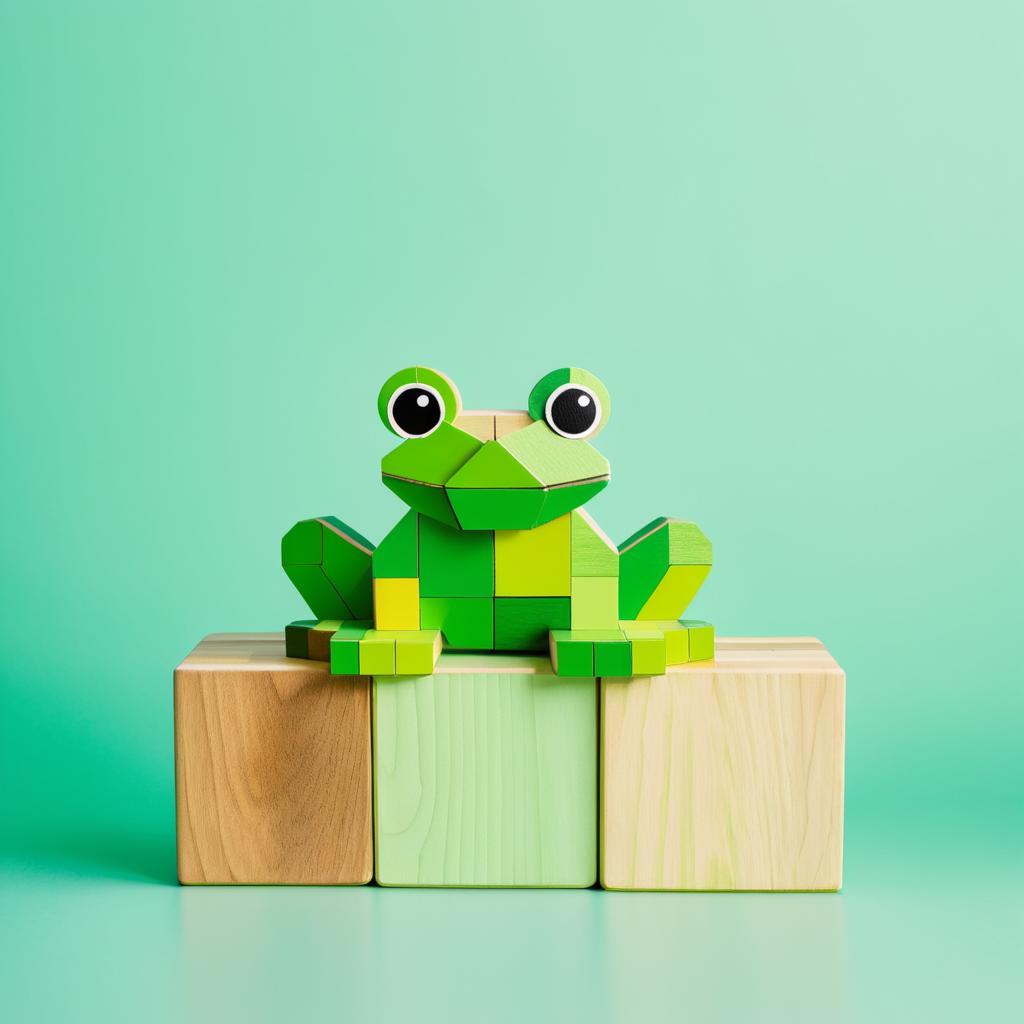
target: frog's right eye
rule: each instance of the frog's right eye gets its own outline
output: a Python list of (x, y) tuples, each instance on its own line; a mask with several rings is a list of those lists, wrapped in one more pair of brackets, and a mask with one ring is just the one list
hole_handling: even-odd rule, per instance
[(444, 422), (453, 423), (461, 411), (461, 398), (452, 381), (439, 371), (424, 367), (410, 367), (391, 376), (385, 383), (378, 396), (378, 410), (382, 421), (389, 430), (403, 438), (422, 438), (432, 433)]
[(443, 399), (436, 389), (428, 384), (412, 383), (400, 386), (389, 398), (387, 413), (390, 426), (399, 435), (406, 438), (415, 438), (427, 436), (435, 430), (445, 419), (445, 408)]

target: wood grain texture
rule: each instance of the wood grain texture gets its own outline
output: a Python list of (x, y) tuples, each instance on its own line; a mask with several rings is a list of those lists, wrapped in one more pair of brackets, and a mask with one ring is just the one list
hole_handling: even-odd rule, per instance
[(615, 889), (726, 890), (835, 890), (841, 886), (845, 675), (825, 649), (814, 638), (748, 639), (722, 638), (714, 661), (675, 667), (661, 677), (601, 681), (602, 885)]
[(174, 672), (174, 698), (178, 873), (183, 884), (365, 884), (372, 876), (370, 724), (370, 680), (366, 677), (332, 677), (323, 663), (286, 658), (281, 634), (220, 634), (207, 637)]
[(595, 884), (597, 869), (597, 681), (553, 678), (547, 659), (524, 656), (443, 655), (432, 677), (374, 680), (374, 747), (377, 880), (381, 885), (586, 887)]

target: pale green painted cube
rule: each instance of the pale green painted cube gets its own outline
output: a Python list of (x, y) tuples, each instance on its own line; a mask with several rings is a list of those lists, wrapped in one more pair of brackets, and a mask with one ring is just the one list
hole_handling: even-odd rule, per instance
[(445, 654), (433, 676), (374, 680), (375, 879), (384, 886), (431, 886), (589, 887), (597, 877), (597, 681), (554, 677), (548, 659), (528, 656)]

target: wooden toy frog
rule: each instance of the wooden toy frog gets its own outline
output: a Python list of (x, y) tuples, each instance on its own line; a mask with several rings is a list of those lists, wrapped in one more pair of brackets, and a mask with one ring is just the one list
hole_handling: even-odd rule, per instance
[(711, 544), (694, 523), (658, 518), (616, 548), (581, 506), (610, 482), (609, 463), (589, 442), (608, 422), (611, 398), (601, 381), (583, 369), (563, 368), (545, 375), (530, 392), (527, 412), (463, 412), (457, 387), (443, 373), (420, 366), (394, 373), (379, 391), (378, 409), (385, 426), (403, 440), (382, 461), (382, 481), (411, 508), (377, 547), (337, 518), (327, 516), (298, 522), (282, 539), (282, 566), (316, 617), (286, 627), (287, 655), (329, 661), (333, 675), (429, 675), (442, 650), (549, 651), (555, 672), (563, 676), (630, 676), (662, 674), (666, 666), (713, 657), (713, 628), (707, 623), (679, 619), (711, 569)]

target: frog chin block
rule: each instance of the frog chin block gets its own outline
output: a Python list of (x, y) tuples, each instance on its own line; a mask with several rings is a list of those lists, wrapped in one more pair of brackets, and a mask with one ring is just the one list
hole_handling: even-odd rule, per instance
[(463, 411), (460, 393), (448, 376), (427, 367), (409, 367), (389, 377), (378, 395), (378, 412), (385, 427), (401, 440), (381, 461), (382, 480), (410, 509), (377, 548), (340, 519), (325, 517), (300, 522), (283, 538), (281, 562), (315, 617), (288, 626), (288, 650), (297, 656), (329, 661), (335, 674), (411, 675), (420, 673), (444, 651), (548, 651), (558, 676), (652, 675), (674, 665), (713, 656), (712, 627), (679, 621), (711, 568), (711, 544), (694, 523), (657, 518), (616, 548), (581, 506), (610, 483), (609, 463), (591, 444), (610, 419), (611, 399), (602, 381), (584, 369), (563, 368), (544, 375), (532, 388), (523, 412)]

